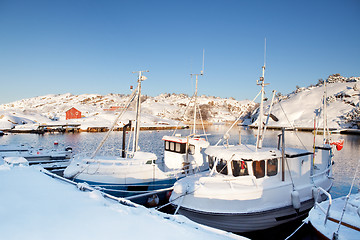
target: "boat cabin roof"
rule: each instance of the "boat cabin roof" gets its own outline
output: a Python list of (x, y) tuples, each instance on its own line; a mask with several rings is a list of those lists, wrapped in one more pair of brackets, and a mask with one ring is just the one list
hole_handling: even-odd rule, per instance
[[(232, 146), (227, 147), (223, 146), (211, 146), (204, 152), (208, 155), (226, 160), (238, 160), (240, 159), (252, 161), (253, 160), (260, 160), (277, 158), (282, 156), (281, 151), (276, 148), (270, 148), (266, 147), (256, 150), (256, 145), (238, 145)], [(307, 155), (312, 153), (302, 149), (288, 148), (284, 150), (286, 157), (290, 158), (302, 156)]]
[(306, 150), (302, 149), (290, 148), (286, 148), (285, 150), (285, 154), (287, 158), (292, 158), (299, 157), (307, 155), (313, 154), (313, 152), (310, 152)]
[(234, 146), (231, 146), (227, 147), (223, 146), (211, 146), (204, 152), (208, 155), (212, 156), (226, 160), (235, 159), (240, 160), (238, 159), (249, 160), (257, 160), (270, 159), (274, 158), (281, 157), (281, 151), (275, 148), (264, 148), (258, 149), (253, 145), (238, 145)]
[(208, 143), (205, 139), (198, 137), (189, 138), (180, 136), (163, 136), (162, 140), (167, 141), (178, 143), (187, 143), (188, 140), (190, 144), (195, 145), (201, 145), (199, 146), (205, 148), (209, 146), (209, 141)]

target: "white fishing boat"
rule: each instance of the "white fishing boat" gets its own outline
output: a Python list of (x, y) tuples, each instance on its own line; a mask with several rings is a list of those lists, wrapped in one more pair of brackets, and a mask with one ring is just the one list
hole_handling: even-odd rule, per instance
[[(332, 199), (331, 195), (321, 188), (318, 189), (319, 194), (324, 193), (328, 198), (327, 200), (320, 203), (316, 202), (314, 207), (310, 210), (308, 218), (306, 219), (306, 223), (310, 223), (323, 238), (337, 240), (337, 239), (356, 240), (360, 239), (360, 192), (356, 193), (353, 193), (354, 186), (359, 168), (360, 159), (348, 194), (345, 196), (334, 199)], [(358, 192), (360, 189), (358, 186)]]
[[(178, 135), (163, 137), (164, 143), (164, 159), (157, 159), (156, 155), (152, 153), (139, 151), (138, 143), (140, 127), (141, 82), (146, 79), (140, 70), (138, 77), (138, 83), (137, 87), (132, 94), (126, 108), (130, 105), (132, 99), (137, 99), (136, 106), (136, 115), (132, 151), (126, 151), (125, 146), (125, 132), (127, 127), (132, 125), (131, 122), (124, 127), (122, 156), (97, 156), (96, 153), (101, 147), (106, 138), (105, 138), (91, 157), (75, 156), (68, 168), (64, 171), (64, 176), (78, 182), (85, 182), (92, 186), (118, 197), (125, 197), (135, 202), (149, 206), (154, 206), (168, 198), (170, 189), (178, 179), (201, 170), (205, 170), (208, 166), (201, 151), (208, 146), (208, 142), (194, 134), (192, 136), (182, 137)], [(122, 116), (121, 112), (114, 123)]]
[(69, 165), (71, 157), (73, 155), (71, 146), (64, 149), (55, 148), (53, 149), (35, 148), (28, 145), (23, 144), (21, 145), (0, 145), (0, 158), (5, 159), (3, 158), (10, 157), (22, 157), (26, 159), (29, 163), (29, 165), (40, 165), (46, 169), (52, 172), (61, 174), (64, 169)]
[(224, 135), (225, 141), (224, 145), (219, 145), (220, 141), (214, 146), (210, 146), (205, 152), (207, 156), (211, 170), (206, 172), (184, 178), (176, 182), (170, 200), (177, 212), (196, 222), (213, 227), (232, 232), (248, 232), (267, 229), (296, 219), (305, 216), (314, 204), (314, 194), (319, 186), (329, 192), (332, 185), (332, 149), (329, 143), (325, 142), (319, 146), (314, 146), (313, 151), (290, 148), (285, 148), (284, 128), (278, 140), (278, 148), (261, 147), (265, 131), (262, 118), (263, 112), (264, 86), (265, 88), (264, 75), (265, 65), (264, 63), (262, 75), (258, 83), (261, 87), (261, 92), (259, 123), (256, 145), (230, 145), (226, 142), (228, 134)]

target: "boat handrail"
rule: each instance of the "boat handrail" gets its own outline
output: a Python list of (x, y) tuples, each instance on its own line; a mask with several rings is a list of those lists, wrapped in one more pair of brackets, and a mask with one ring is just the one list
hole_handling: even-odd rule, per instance
[[(318, 192), (318, 193), (315, 199), (315, 206), (313, 207), (318, 207), (325, 215), (324, 225), (325, 225), (329, 216), (330, 210), (332, 203), (332, 198), (330, 194), (327, 191), (320, 187), (317, 188)], [(321, 193), (319, 192), (321, 192), (327, 196), (329, 200), (329, 203), (327, 209), (325, 210), (320, 204), (317, 200), (321, 195)]]
[(82, 162), (88, 164), (94, 164), (111, 165), (140, 165), (147, 164), (145, 163), (154, 159), (145, 159), (147, 160), (141, 159), (135, 159), (137, 160), (131, 159), (131, 161), (128, 160), (130, 159), (120, 159), (122, 158), (114, 159), (92, 159), (88, 158), (90, 159), (83, 159)]
[(312, 178), (317, 177), (321, 175), (323, 175), (330, 171), (330, 168), (329, 167), (327, 168), (323, 171), (319, 173), (314, 174), (310, 176)]

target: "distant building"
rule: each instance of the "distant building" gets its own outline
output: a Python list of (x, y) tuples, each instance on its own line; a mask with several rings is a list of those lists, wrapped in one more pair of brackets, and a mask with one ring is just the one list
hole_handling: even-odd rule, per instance
[(105, 111), (115, 111), (121, 108), (125, 108), (124, 107), (123, 103), (121, 106), (111, 106), (111, 107), (107, 109), (102, 109)]
[(66, 120), (71, 119), (76, 119), (81, 118), (81, 112), (73, 107), (74, 108), (72, 108), (67, 111), (66, 112)]

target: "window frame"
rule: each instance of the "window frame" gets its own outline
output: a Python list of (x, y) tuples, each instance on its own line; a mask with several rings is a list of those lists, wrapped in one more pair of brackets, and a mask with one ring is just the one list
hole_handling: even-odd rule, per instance
[[(266, 175), (270, 177), (275, 176), (278, 174), (279, 159), (278, 158), (274, 158), (272, 159), (268, 159), (266, 162)], [(276, 161), (276, 164), (271, 164), (271, 166), (275, 166), (275, 170), (271, 171), (269, 175), (269, 162), (273, 162), (271, 161)]]
[(214, 167), (215, 161), (216, 158), (212, 156), (208, 155), (208, 157), (209, 169), (212, 169)]
[(190, 155), (194, 155), (195, 153), (195, 145), (191, 144), (189, 144), (188, 152)]
[[(231, 161), (231, 165), (232, 175), (235, 177), (244, 176), (248, 176), (249, 174), (249, 169), (247, 164), (246, 161), (242, 160), (233, 160)], [(236, 170), (234, 164), (236, 162), (237, 165)], [(242, 174), (241, 172), (244, 168), (244, 172)], [(241, 164), (245, 164), (244, 166), (246, 167), (242, 168), (243, 165)]]
[(182, 143), (171, 141), (166, 141), (165, 139), (165, 151), (175, 152), (176, 153), (185, 154), (186, 152), (186, 143)]
[[(221, 159), (219, 159), (218, 164), (216, 166), (216, 171), (221, 174), (228, 175), (229, 171), (228, 172), (227, 160)], [(225, 163), (225, 164), (222, 163), (226, 162)]]
[(266, 170), (265, 167), (265, 160), (260, 160), (258, 161), (253, 161), (252, 166), (253, 170), (253, 174), (256, 178), (257, 179), (265, 177)]

